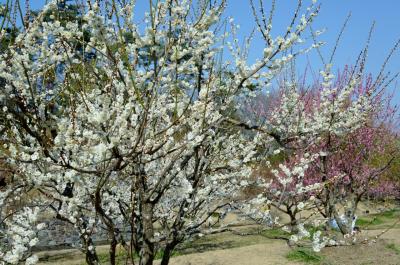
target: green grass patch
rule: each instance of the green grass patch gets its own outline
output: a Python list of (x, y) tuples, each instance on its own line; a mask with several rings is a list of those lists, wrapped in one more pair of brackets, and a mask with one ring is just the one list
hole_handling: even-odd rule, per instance
[[(124, 248), (118, 246), (116, 250), (116, 264), (126, 264), (126, 261), (129, 260), (128, 254)], [(100, 264), (108, 264), (110, 260), (109, 258), (109, 254), (108, 250), (106, 251), (97, 251), (97, 253), (99, 260)], [(137, 256), (134, 257), (137, 258)]]
[(290, 251), (286, 256), (287, 259), (291, 261), (295, 261), (302, 262), (309, 264), (318, 264), (324, 261), (324, 257), (315, 252), (310, 249), (304, 248), (298, 248)]
[(360, 226), (362, 227), (369, 226), (380, 225), (384, 223), (384, 219), (383, 221), (382, 218), (375, 216), (372, 218), (358, 218), (356, 222), (356, 226)]
[(392, 220), (400, 217), (400, 211), (397, 209), (392, 209), (394, 210), (389, 210), (384, 212), (373, 214), (372, 214), (368, 216), (358, 218), (356, 222), (356, 225), (362, 227), (377, 226), (381, 226), (385, 224), (390, 223)]
[(281, 237), (288, 238), (290, 235), (290, 233), (286, 232), (279, 228), (273, 228), (271, 229), (267, 229), (262, 232), (261, 235), (266, 237), (268, 238), (272, 238)]
[(386, 244), (386, 248), (387, 248), (393, 251), (398, 255), (400, 255), (400, 246), (395, 245), (397, 244), (392, 243), (387, 245)]
[(374, 215), (371, 215), (378, 218), (381, 217), (385, 218), (390, 219), (394, 218), (399, 217), (399, 210), (395, 209), (391, 209), (393, 210), (389, 210), (381, 213), (372, 214)]

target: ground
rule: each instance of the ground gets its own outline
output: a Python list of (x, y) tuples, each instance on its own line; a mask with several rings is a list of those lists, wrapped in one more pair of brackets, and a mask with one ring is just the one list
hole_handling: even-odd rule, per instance
[[(371, 214), (361, 217), (358, 224), (361, 228), (361, 232), (358, 237), (359, 241), (368, 239), (367, 243), (360, 243), (345, 247), (331, 247), (325, 248), (319, 253), (314, 253), (307, 247), (300, 248), (296, 247), (289, 247), (285, 240), (275, 238), (280, 237), (286, 237), (285, 233), (278, 230), (268, 230), (261, 232), (259, 227), (252, 225), (245, 225), (234, 228), (235, 232), (227, 232), (206, 236), (180, 246), (176, 254), (171, 260), (170, 265), (241, 265), (245, 264), (258, 265), (310, 264), (333, 265), (345, 264), (356, 265), (378, 264), (383, 265), (400, 265), (400, 226), (398, 222), (400, 215), (399, 209), (376, 214)], [(62, 264), (69, 265), (85, 263), (82, 255), (75, 250), (40, 251), (40, 264)], [(106, 264), (107, 254), (107, 246), (102, 246), (97, 249), (102, 261)], [(125, 264), (123, 255), (119, 255), (119, 264)], [(376, 235), (380, 234), (385, 231), (379, 238), (375, 239)]]

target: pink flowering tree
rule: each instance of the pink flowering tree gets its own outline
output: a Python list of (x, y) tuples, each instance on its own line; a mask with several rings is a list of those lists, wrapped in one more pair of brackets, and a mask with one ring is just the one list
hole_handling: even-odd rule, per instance
[[(347, 136), (327, 134), (320, 145), (316, 146), (323, 154), (313, 166), (310, 172), (312, 178), (322, 182), (327, 182), (322, 191), (317, 194), (316, 206), (322, 215), (330, 220), (334, 219), (343, 234), (351, 234), (358, 204), (365, 195), (378, 186), (383, 185), (385, 180), (383, 176), (398, 155), (398, 147), (391, 145), (395, 142), (396, 137), (390, 126), (394, 123), (394, 111), (390, 106), (390, 97), (385, 97), (379, 80), (374, 80), (367, 76), (353, 93), (349, 95), (349, 100), (363, 94), (371, 94), (375, 90), (379, 90), (378, 94), (371, 103), (371, 111), (364, 124)], [(337, 84), (339, 90), (342, 83), (352, 71), (346, 69), (342, 76), (338, 77)], [(385, 159), (377, 159), (381, 157)]]
[[(303, 87), (298, 88), (300, 95), (296, 100), (296, 108), (292, 115), (298, 115), (300, 123), (308, 115), (316, 115), (312, 112), (330, 112), (330, 120), (326, 121), (329, 129), (310, 142), (310, 138), (305, 137), (300, 141), (295, 141), (280, 150), (276, 150), (278, 168), (272, 168), (263, 176), (271, 181), (271, 187), (267, 192), (270, 199), (270, 204), (290, 217), (290, 223), (292, 227), (301, 222), (296, 214), (301, 213), (304, 209), (311, 210), (309, 215), (316, 215), (315, 210), (328, 220), (335, 220), (343, 234), (351, 234), (352, 222), (344, 223), (342, 215), (345, 208), (347, 215), (346, 220), (353, 220), (358, 204), (367, 194), (386, 195), (397, 195), (398, 187), (395, 182), (391, 181), (384, 177), (385, 173), (389, 170), (392, 163), (398, 156), (398, 146), (392, 144), (398, 140), (393, 128), (396, 123), (395, 116), (396, 111), (391, 107), (391, 94), (385, 97), (379, 83), (368, 76), (359, 81), (352, 91), (348, 90), (349, 76), (354, 74), (354, 69), (347, 69), (339, 74), (335, 82), (331, 84), (317, 82), (308, 91)], [(248, 111), (260, 116), (270, 123), (282, 123), (281, 119), (276, 121), (271, 113), (281, 113), (286, 100), (285, 92), (287, 88), (284, 83), (277, 91), (264, 102), (257, 99), (255, 104), (249, 105)], [(346, 123), (337, 126), (336, 122), (340, 121), (342, 113), (349, 111), (352, 107), (351, 103), (372, 94), (379, 92), (373, 99), (363, 123), (358, 124), (349, 132)], [(315, 186), (315, 189), (299, 192), (299, 188)]]

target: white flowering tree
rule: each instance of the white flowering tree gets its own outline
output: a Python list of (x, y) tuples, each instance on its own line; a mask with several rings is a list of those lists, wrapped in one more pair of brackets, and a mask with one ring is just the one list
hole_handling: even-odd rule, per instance
[[(168, 0), (151, 2), (143, 24), (135, 22), (133, 1), (89, 1), (82, 7), (83, 19), (59, 22), (55, 2), (51, 2), (26, 28), (0, 57), (0, 104), (1, 154), (13, 172), (0, 192), (2, 233), (9, 235), (2, 238), (0, 259), (5, 263), (34, 262), (38, 259), (29, 250), (36, 243), (35, 234), (43, 226), (36, 224), (42, 212), (74, 225), (80, 236), (80, 249), (85, 253), (87, 264), (99, 264), (92, 236), (95, 230), (104, 229), (108, 234), (110, 244), (109, 253), (111, 265), (116, 263), (116, 248), (118, 243), (126, 249), (127, 260), (144, 265), (152, 264), (158, 250), (163, 253), (161, 264), (167, 264), (175, 246), (193, 236), (221, 231), (221, 227), (205, 225), (216, 212), (222, 213), (234, 207), (253, 215), (266, 217), (268, 213), (260, 209), (267, 199), (264, 192), (252, 199), (242, 196), (243, 189), (251, 185), (268, 190), (266, 182), (249, 178), (256, 161), (269, 159), (276, 149), (314, 140), (329, 127), (329, 109), (299, 118), (298, 91), (289, 89), (271, 124), (251, 124), (233, 115), (240, 102), (271, 83), (272, 79), (297, 55), (306, 52), (309, 48), (297, 47), (302, 43), (301, 36), (318, 11), (314, 1), (301, 17), (301, 0), (291, 23), (283, 35), (275, 38), (271, 36), (271, 20), (262, 15), (256, 22), (267, 46), (254, 65), (247, 64), (246, 51), (242, 51), (235, 36), (237, 30), (231, 20), (231, 35), (219, 32), (225, 1), (204, 1)], [(343, 122), (351, 127), (361, 122), (365, 107), (358, 100)], [(220, 54), (226, 48), (230, 49), (233, 62), (221, 63)], [(290, 177), (296, 173), (282, 167), (286, 176), (283, 182), (288, 183)], [(14, 205), (16, 200), (23, 201), (25, 207)], [(298, 192), (303, 192), (307, 187), (298, 187)], [(244, 134), (243, 129), (250, 130), (252, 134)], [(339, 124), (330, 130), (340, 130)]]

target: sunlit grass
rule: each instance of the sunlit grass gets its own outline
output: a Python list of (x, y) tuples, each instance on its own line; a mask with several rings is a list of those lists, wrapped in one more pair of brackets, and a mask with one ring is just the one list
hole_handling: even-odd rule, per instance
[(361, 227), (377, 225), (383, 224), (384, 222), (381, 218), (377, 217), (372, 217), (374, 218), (358, 218), (356, 222), (356, 226), (361, 226)]
[(400, 218), (400, 211), (397, 209), (392, 209), (394, 210), (389, 210), (384, 212), (373, 214), (372, 214), (368, 216), (358, 218), (356, 222), (356, 225), (361, 227), (364, 228), (371, 228), (374, 226), (380, 226), (393, 222), (394, 219)]
[(292, 250), (286, 255), (287, 260), (294, 261), (302, 262), (310, 264), (319, 264), (325, 259), (321, 255), (315, 252), (310, 249), (304, 248), (300, 248)]

